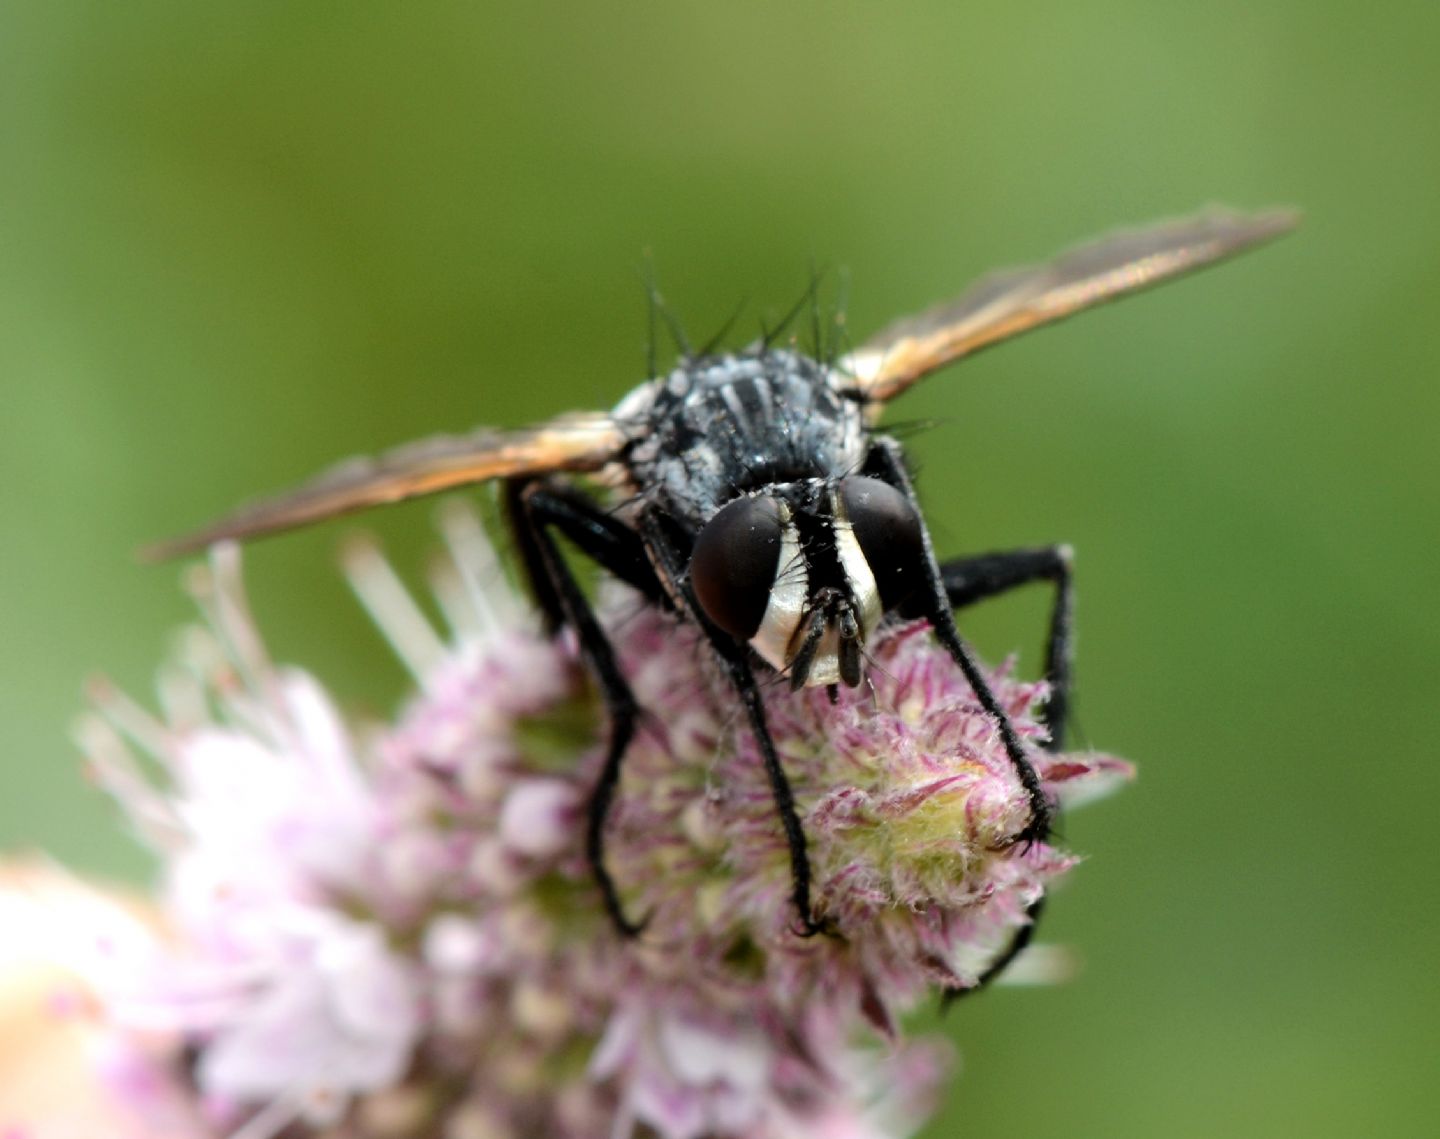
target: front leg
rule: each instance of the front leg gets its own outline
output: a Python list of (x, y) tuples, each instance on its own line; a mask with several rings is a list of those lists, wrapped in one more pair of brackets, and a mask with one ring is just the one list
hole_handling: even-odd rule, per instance
[(930, 622), (937, 638), (958, 666), (982, 707), (994, 720), (1007, 755), (1028, 798), (1031, 822), (1011, 841), (1029, 844), (1043, 841), (1051, 831), (1052, 809), (1009, 716), (1000, 705), (969, 648), (961, 638), (955, 623), (950, 598), (935, 555), (930, 534), (919, 512), (917, 500), (897, 441), (879, 436), (874, 440), (865, 465), (866, 472), (883, 480), (906, 496), (922, 520), (921, 527), (925, 575), (920, 585), (916, 601), (920, 614)]
[(763, 700), (749, 658), (749, 650), (713, 624), (696, 601), (686, 571), (687, 552), (680, 547), (677, 536), (662, 517), (652, 512), (643, 515), (639, 524), (647, 546), (651, 550), (659, 573), (664, 577), (673, 596), (682, 600), (686, 613), (699, 626), (713, 648), (742, 704), (756, 739), (786, 839), (792, 874), (792, 900), (800, 919), (802, 937), (830, 931), (826, 923), (813, 917), (811, 906), (811, 877), (806, 838), (794, 801), (793, 791), (781, 764), (767, 723)]

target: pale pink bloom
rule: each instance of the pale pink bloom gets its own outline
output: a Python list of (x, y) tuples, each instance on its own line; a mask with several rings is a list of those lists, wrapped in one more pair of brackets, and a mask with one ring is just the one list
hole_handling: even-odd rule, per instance
[(294, 913), (270, 960), (245, 962), (249, 976), (244, 997), (207, 1039), (195, 1076), (202, 1093), (237, 1102), (294, 1100), (314, 1116), (338, 1115), (351, 1095), (382, 1090), (398, 1081), (405, 1071), (419, 1030), (418, 988), (410, 964), (387, 948), (381, 930), (372, 924), (354, 922), (332, 912)]
[[(753, 737), (697, 633), (612, 586), (603, 592), (601, 611), (644, 711), (606, 832), (606, 858), (630, 913), (650, 917), (643, 936), (625, 941), (607, 920), (583, 853), (588, 798), (603, 759), (604, 711), (569, 639), (547, 640), (499, 581), (493, 554), (470, 518), (448, 516), (452, 558), (436, 585), (453, 636), (436, 634), (373, 546), (355, 546), (347, 559), (358, 590), (417, 679), (417, 690), (394, 725), (347, 724), (313, 678), (271, 665), (248, 616), (233, 550), (221, 551), (198, 591), (213, 631), (188, 643), (183, 669), (163, 683), (163, 722), (103, 686), (82, 736), (97, 773), (163, 859), (166, 941), (147, 934), (119, 968), (94, 969), (106, 1025), (120, 1046), (157, 1035), (171, 1043), (149, 1070), (167, 1095), (203, 1114), (203, 1134), (243, 1139), (309, 1134), (360, 1139), (431, 1135), (571, 1139), (889, 1139), (911, 1133), (934, 1103), (946, 1068), (944, 1047), (900, 1040), (902, 1014), (940, 990), (971, 987), (1028, 921), (1027, 909), (1076, 858), (1047, 844), (1011, 844), (1028, 819), (1028, 801), (990, 720), (925, 625), (893, 626), (871, 643), (870, 683), (829, 702), (822, 690), (767, 689), (769, 718), (807, 833), (816, 903), (835, 935), (796, 937), (788, 853)], [(1127, 766), (1102, 756), (1035, 754), (1047, 790), (1066, 801), (1128, 775)], [(1004, 668), (991, 681), (1022, 735), (1039, 746), (1045, 685), (1018, 681)], [(147, 779), (132, 747), (159, 761), (161, 781)], [(135, 1090), (130, 1107), (143, 1119), (155, 1099)]]
[(160, 939), (139, 906), (87, 886), (53, 865), (33, 860), (0, 864), (0, 1052), (0, 1136), (9, 1139), (194, 1139), (208, 1134), (191, 1094), (175, 1080), (171, 1061), (179, 1042), (163, 1033), (117, 1033), (108, 1019), (100, 995), (130, 976), (135, 966), (154, 952)]

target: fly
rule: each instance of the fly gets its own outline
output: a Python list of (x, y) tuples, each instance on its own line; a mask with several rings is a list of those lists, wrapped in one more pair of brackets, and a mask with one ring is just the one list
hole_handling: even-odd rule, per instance
[[(634, 936), (643, 926), (627, 915), (604, 859), (604, 828), (640, 710), (590, 602), (559, 551), (558, 535), (650, 600), (698, 627), (737, 695), (757, 741), (788, 847), (794, 905), (805, 936), (825, 930), (825, 916), (813, 910), (806, 838), (769, 731), (757, 675), (779, 673), (793, 688), (861, 684), (866, 647), (889, 616), (925, 618), (993, 721), (1029, 803), (1028, 821), (1008, 842), (1020, 846), (1045, 840), (1054, 814), (1022, 742), (956, 627), (955, 610), (1029, 582), (1048, 581), (1055, 587), (1045, 666), (1052, 693), (1046, 712), (1050, 750), (1063, 746), (1070, 677), (1071, 568), (1068, 548), (1059, 545), (938, 561), (898, 441), (877, 426), (880, 411), (929, 373), (998, 342), (1257, 246), (1294, 227), (1296, 216), (1282, 209), (1249, 215), (1214, 209), (1194, 217), (1113, 234), (1043, 264), (990, 275), (947, 304), (892, 324), (856, 348), (825, 362), (767, 342), (738, 353), (685, 355), (670, 373), (645, 381), (609, 412), (569, 413), (525, 430), (482, 430), (413, 444), (372, 459), (351, 460), (290, 493), (242, 509), (204, 529), (147, 551), (158, 558), (190, 553), (221, 540), (252, 538), (361, 509), (496, 479), (503, 481), (508, 516), (526, 576), (550, 630), (571, 629), (608, 707), (609, 734), (605, 762), (589, 803), (585, 849), (608, 914), (621, 933)], [(573, 478), (585, 475), (615, 492), (602, 502)], [(981, 981), (996, 973), (1024, 943), (1028, 925)]]

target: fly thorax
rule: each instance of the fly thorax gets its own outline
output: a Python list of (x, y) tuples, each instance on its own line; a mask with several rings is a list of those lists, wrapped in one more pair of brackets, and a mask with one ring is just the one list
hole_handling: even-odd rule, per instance
[(645, 491), (655, 505), (696, 530), (736, 495), (758, 493), (806, 478), (834, 479), (862, 463), (868, 436), (862, 405), (844, 395), (834, 374), (822, 365), (792, 350), (767, 349), (762, 351), (699, 357), (683, 361), (669, 375), (655, 379), (626, 397), (614, 413), (632, 434), (625, 458), (632, 485)]

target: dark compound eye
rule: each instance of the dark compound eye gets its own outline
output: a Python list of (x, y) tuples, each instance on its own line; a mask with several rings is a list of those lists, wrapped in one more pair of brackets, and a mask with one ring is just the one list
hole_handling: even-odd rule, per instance
[(841, 498), (846, 515), (877, 584), (882, 604), (887, 611), (895, 608), (911, 596), (925, 579), (926, 563), (920, 518), (907, 498), (892, 486), (874, 478), (857, 476), (844, 479), (841, 485)]
[(774, 498), (765, 496), (736, 499), (725, 506), (703, 527), (692, 550), (690, 576), (697, 600), (708, 617), (719, 627), (741, 641), (748, 641), (759, 630), (774, 584), (785, 525), (781, 504)]

